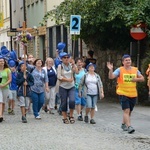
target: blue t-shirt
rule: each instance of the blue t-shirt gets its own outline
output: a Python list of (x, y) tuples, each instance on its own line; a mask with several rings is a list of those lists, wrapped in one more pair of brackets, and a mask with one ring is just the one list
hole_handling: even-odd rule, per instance
[(17, 72), (11, 72), (12, 80), (10, 84), (9, 85), (9, 89), (12, 90), (17, 90), (17, 86), (16, 82)]
[[(120, 73), (120, 68), (118, 68), (112, 73), (117, 77), (119, 77)], [(137, 71), (137, 75), (141, 75), (141, 73), (138, 69)]]
[(83, 70), (80, 70), (78, 74), (75, 74), (75, 88), (78, 89), (81, 79), (84, 75), (86, 73), (85, 69), (81, 69)]

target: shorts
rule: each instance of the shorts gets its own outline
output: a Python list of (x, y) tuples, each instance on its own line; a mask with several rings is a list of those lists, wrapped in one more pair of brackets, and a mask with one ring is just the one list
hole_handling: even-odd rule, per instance
[(1, 88), (3, 89), (0, 88), (0, 103), (5, 103), (7, 100), (9, 93), (9, 89), (5, 89)]
[(17, 91), (15, 90), (9, 90), (9, 100), (13, 100), (16, 101), (17, 99)]
[(29, 107), (29, 102), (30, 98), (29, 97), (25, 97), (21, 96), (19, 98), (19, 106), (21, 107), (25, 107), (27, 110)]
[(86, 102), (86, 107), (89, 108), (95, 108), (96, 104), (97, 104), (98, 96), (99, 95), (87, 95)]
[(133, 111), (133, 109), (136, 103), (136, 97), (131, 97), (133, 98), (122, 95), (119, 95), (120, 105), (121, 103), (122, 109), (122, 110), (129, 109), (131, 110), (129, 111)]
[(85, 98), (81, 97), (78, 96), (79, 92), (76, 88), (75, 91), (75, 105), (79, 105), (84, 106), (86, 105), (86, 101)]

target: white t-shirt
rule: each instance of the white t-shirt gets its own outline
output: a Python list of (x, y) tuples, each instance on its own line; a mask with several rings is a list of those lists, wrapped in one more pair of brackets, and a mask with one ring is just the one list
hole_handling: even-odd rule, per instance
[(88, 74), (86, 78), (85, 82), (87, 86), (87, 94), (92, 95), (97, 95), (98, 93), (97, 82), (98, 82), (95, 75), (92, 75)]

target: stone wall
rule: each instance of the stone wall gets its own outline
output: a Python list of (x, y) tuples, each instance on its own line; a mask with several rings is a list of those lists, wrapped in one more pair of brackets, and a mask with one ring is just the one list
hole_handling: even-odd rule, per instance
[(105, 97), (116, 97), (116, 79), (111, 80), (109, 79), (108, 78), (108, 71), (109, 71), (107, 67), (107, 61), (110, 61), (114, 66), (114, 70), (123, 64), (121, 62), (122, 54), (116, 51), (109, 51), (111, 50), (104, 51), (96, 50), (95, 52), (94, 50), (95, 57), (97, 60), (97, 68), (96, 70), (97, 72), (101, 77), (103, 83), (105, 95)]

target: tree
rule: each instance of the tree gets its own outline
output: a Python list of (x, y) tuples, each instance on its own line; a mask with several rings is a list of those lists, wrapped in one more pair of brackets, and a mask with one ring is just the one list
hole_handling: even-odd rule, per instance
[(149, 35), (149, 31), (148, 28), (150, 24), (150, 15), (149, 17), (150, 9), (149, 0), (93, 0), (64, 0), (59, 6), (55, 7), (56, 9), (46, 13), (44, 17), (42, 22), (39, 24), (44, 25), (48, 18), (55, 21), (57, 25), (58, 24), (62, 24), (62, 23), (69, 27), (70, 15), (76, 14), (77, 15), (81, 15), (82, 19), (81, 24), (81, 33), (79, 37), (83, 39), (86, 44), (92, 44), (97, 46), (104, 50), (106, 49), (117, 50), (123, 50), (127, 48), (131, 40), (130, 33), (130, 28), (134, 25), (143, 22), (147, 24), (147, 29), (146, 31)]

